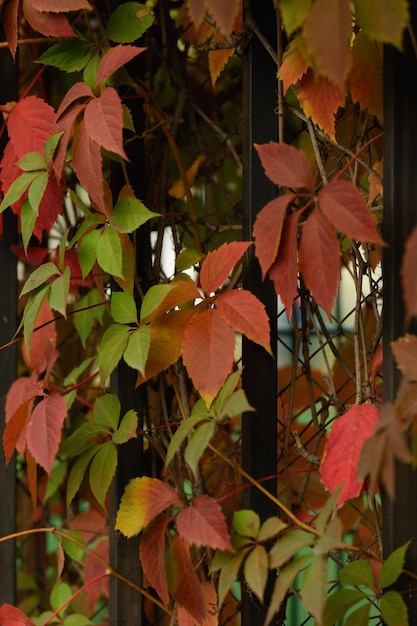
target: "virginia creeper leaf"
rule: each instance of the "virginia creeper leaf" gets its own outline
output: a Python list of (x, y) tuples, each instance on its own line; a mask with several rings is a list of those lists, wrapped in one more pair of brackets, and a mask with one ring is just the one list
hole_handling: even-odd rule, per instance
[(260, 527), (260, 520), (259, 515), (255, 512), (251, 510), (241, 510), (235, 512), (233, 516), (233, 527), (236, 533), (242, 536), (257, 539), (259, 533)]
[(80, 71), (84, 68), (91, 56), (93, 47), (89, 41), (85, 41), (81, 39), (75, 39), (60, 42), (52, 46), (37, 58), (37, 62), (46, 65), (56, 67), (67, 72), (73, 72)]
[(131, 43), (140, 37), (152, 24), (154, 20), (154, 13), (143, 4), (136, 2), (126, 2), (115, 9), (110, 16), (105, 32), (106, 36), (112, 41), (119, 43)]
[(9, 604), (5, 603), (0, 606), (0, 615), (1, 623), (7, 626), (34, 626), (34, 623), (21, 611), (17, 608)]
[(91, 440), (98, 435), (102, 435), (104, 430), (103, 426), (97, 423), (89, 421), (80, 426), (64, 441), (59, 450), (59, 455), (62, 457), (69, 457), (76, 456), (88, 448), (92, 446)]
[(299, 251), (300, 255), (300, 267), (306, 286), (311, 292), (317, 303), (321, 305), (330, 318), (333, 304), (336, 296), (340, 274), (340, 248), (338, 240), (331, 227), (320, 211), (316, 208), (307, 219), (303, 229)]
[(231, 0), (225, 4), (222, 0), (205, 0), (205, 4), (208, 11), (218, 26), (225, 35), (229, 35), (233, 28), (235, 20), (239, 10), (239, 0)]
[(171, 543), (169, 548), (167, 560), (167, 572), (168, 586), (172, 596), (179, 604), (189, 612), (198, 623), (202, 623), (206, 614), (206, 609), (200, 583), (189, 555), (189, 548), (181, 537), (177, 535)]
[(206, 11), (205, 7), (205, 3), (198, 0), (187, 0), (187, 4), (188, 10), (191, 20), (194, 24), (197, 30), (203, 21)]
[(243, 561), (251, 548), (247, 547), (236, 553), (221, 569), (218, 588), (218, 603), (221, 607), (235, 579), (238, 574)]
[(179, 497), (172, 487), (163, 481), (145, 476), (143, 477), (131, 479), (123, 494), (117, 515), (115, 529), (120, 531), (127, 537), (131, 537), (140, 533), (148, 523), (163, 511), (173, 505), (183, 505)]
[(121, 410), (121, 404), (119, 399), (115, 394), (107, 393), (97, 398), (95, 403), (93, 416), (94, 422), (101, 426), (110, 428), (114, 430), (117, 430), (119, 422)]
[(287, 524), (282, 520), (276, 516), (272, 516), (274, 517), (267, 518), (260, 528), (258, 536), (258, 541), (263, 542), (270, 539), (286, 528)]
[(277, 541), (271, 549), (269, 554), (270, 558), (270, 567), (274, 569), (279, 568), (292, 558), (303, 548), (311, 546), (314, 542), (314, 536), (306, 531), (297, 529), (289, 532), (283, 536), (279, 537)]
[(355, 36), (351, 50), (351, 67), (348, 79), (350, 93), (354, 102), (359, 102), (362, 109), (368, 109), (370, 113), (375, 115), (380, 120), (382, 120), (383, 114), (383, 77), (382, 54), (382, 45), (376, 41), (369, 38), (361, 31)]
[(66, 94), (63, 99), (57, 111), (57, 119), (63, 114), (66, 109), (78, 99), (87, 97), (93, 99), (94, 95), (91, 89), (86, 83), (82, 82), (78, 82), (71, 86)]
[(37, 10), (41, 12), (52, 12), (61, 13), (80, 10), (84, 9), (88, 10), (92, 10), (92, 7), (87, 0), (31, 0), (31, 5)]
[(20, 293), (20, 297), (42, 285), (48, 281), (52, 276), (59, 274), (59, 270), (55, 264), (51, 262), (48, 262), (35, 269), (31, 274), (27, 280)]
[(191, 414), (190, 417), (182, 422), (172, 437), (168, 447), (167, 452), (165, 463), (166, 467), (170, 463), (186, 438), (192, 429), (205, 418), (208, 418), (208, 413), (206, 408), (206, 414), (202, 416), (198, 414), (196, 415)]
[(39, 374), (52, 367), (58, 355), (55, 349), (56, 341), (56, 326), (53, 320), (53, 314), (47, 302), (45, 302), (41, 308), (36, 322), (38, 329), (33, 335), (30, 344), (30, 349), (28, 353), (23, 345), (22, 350), (22, 355), (25, 362), (31, 369), (36, 370)]
[(79, 455), (71, 469), (68, 479), (66, 497), (66, 501), (67, 507), (69, 507), (77, 492), (85, 475), (88, 466), (91, 460), (100, 448), (101, 444), (99, 444), (89, 448)]
[[(202, 582), (200, 585), (202, 592), (205, 605), (205, 610), (206, 616), (201, 626), (218, 626), (218, 607), (216, 590), (210, 582)], [(183, 607), (179, 606), (177, 608), (177, 614), (178, 626), (194, 626), (195, 621), (191, 614), (186, 611)]]
[(283, 24), (288, 37), (303, 24), (306, 18), (311, 5), (311, 0), (280, 0), (279, 8), (280, 8)]
[(259, 544), (254, 547), (250, 552), (244, 564), (244, 574), (246, 582), (258, 598), (262, 604), (269, 571), (267, 551), (263, 545)]
[(75, 35), (65, 15), (60, 13), (53, 13), (45, 11), (39, 11), (35, 9), (31, 1), (32, 0), (24, 0), (23, 5), (23, 10), (25, 18), (32, 28), (36, 31), (46, 36), (59, 37), (74, 37)]
[(0, 212), (3, 212), (7, 208), (12, 205), (20, 199), (38, 175), (38, 172), (25, 172), (15, 179), (15, 180), (8, 189), (0, 205)]
[(269, 179), (277, 185), (294, 188), (304, 188), (310, 191), (314, 190), (314, 181), (312, 169), (304, 153), (296, 148), (286, 144), (280, 144), (273, 142), (260, 145), (255, 143), (255, 147), (261, 160), (262, 165)]
[(388, 591), (382, 595), (380, 602), (381, 614), (384, 623), (388, 626), (399, 626), (409, 623), (407, 606), (401, 595), (395, 591)]
[(337, 623), (342, 619), (349, 609), (359, 602), (364, 600), (366, 597), (364, 593), (357, 589), (341, 589), (336, 591), (327, 597), (323, 612), (323, 626), (332, 626)]
[(168, 525), (174, 518), (171, 517), (159, 515), (148, 524), (143, 533), (140, 544), (140, 561), (144, 572), (149, 580), (150, 584), (154, 587), (163, 602), (167, 605), (169, 604), (169, 597), (165, 566), (165, 536)]
[(12, 385), (7, 395), (6, 402), (6, 425), (3, 434), (3, 447), (7, 466), (16, 447), (23, 455), (26, 442), (25, 433), (34, 399), (38, 397), (44, 397), (44, 392), (42, 383), (31, 378), (24, 377), (16, 380)]
[(95, 497), (101, 506), (105, 509), (105, 499), (112, 480), (116, 471), (117, 463), (117, 453), (115, 445), (109, 442), (102, 445), (92, 460), (89, 472), (89, 483)]
[(216, 423), (213, 421), (209, 421), (204, 423), (196, 428), (195, 432), (191, 435), (190, 440), (185, 450), (184, 459), (192, 471), (194, 476), (198, 477), (198, 464), (214, 434), (216, 430)]
[(122, 45), (117, 46), (109, 49), (103, 57), (98, 67), (96, 80), (98, 85), (107, 79), (116, 71), (142, 52), (146, 50), (146, 48), (140, 48), (136, 46)]
[(17, 0), (11, 0), (4, 5), (2, 17), (3, 27), (10, 52), (14, 60), (16, 54), (18, 34), (18, 15), (20, 2)]
[(47, 169), (47, 164), (43, 155), (36, 151), (34, 152), (30, 152), (21, 157), (17, 162), (17, 166), (24, 171), (30, 171), (43, 170)]
[(43, 467), (48, 474), (50, 474), (54, 460), (57, 454), (64, 420), (67, 414), (67, 406), (65, 398), (55, 391), (51, 391), (51, 393), (40, 401), (34, 409), (28, 426), (27, 435), (27, 443), (29, 450), (39, 465)]
[(127, 293), (114, 291), (111, 298), (111, 314), (115, 322), (122, 324), (133, 324), (138, 322), (136, 304), (134, 298)]
[(129, 339), (129, 327), (125, 325), (113, 324), (105, 332), (100, 343), (98, 359), (98, 366), (101, 380), (104, 384), (122, 357)]
[(376, 228), (375, 222), (369, 209), (363, 197), (355, 186), (350, 181), (340, 180), (333, 180), (321, 190), (318, 195), (319, 206), (330, 223), (340, 232), (344, 233), (349, 237), (364, 242), (368, 242), (385, 245), (379, 234)]
[(183, 280), (179, 280), (168, 285), (162, 284), (152, 286), (147, 292), (142, 302), (141, 311), (141, 322), (150, 321), (177, 307), (187, 303), (193, 303), (194, 300), (201, 298), (201, 294), (195, 285)]
[(41, 172), (38, 172), (31, 184), (28, 191), (28, 200), (32, 207), (35, 212), (38, 213), (40, 205), (46, 189), (48, 182), (48, 174), (45, 170)]
[(360, 26), (366, 35), (383, 43), (390, 43), (394, 45), (398, 48), (402, 47), (403, 32), (409, 20), (409, 8), (407, 0), (354, 0), (356, 17)]
[(358, 480), (357, 475), (359, 459), (364, 441), (370, 437), (374, 430), (379, 417), (379, 412), (377, 408), (369, 404), (362, 404), (354, 406), (336, 420), (332, 425), (328, 439), (326, 443), (321, 468), (321, 480), (332, 493), (338, 487), (343, 485), (337, 501), (338, 506), (342, 505), (346, 500), (358, 496), (362, 488), (363, 480)]
[(235, 339), (233, 331), (223, 319), (217, 309), (205, 309), (192, 317), (185, 329), (182, 347), (184, 364), (195, 386), (208, 406), (210, 405), (229, 374), (231, 370), (233, 362)]
[(322, 614), (327, 594), (328, 572), (328, 561), (327, 556), (320, 555), (316, 557), (303, 574), (300, 591), (301, 597), (306, 609), (315, 617), (319, 624), (322, 620)]
[[(337, 86), (323, 76), (316, 77), (310, 68), (296, 85), (296, 92), (306, 116), (309, 117), (328, 134), (331, 138), (335, 139), (335, 115), (339, 108), (343, 106), (345, 101), (344, 92)], [(323, 102), (327, 105), (323, 108)]]
[(127, 157), (123, 148), (122, 130), (123, 126), (122, 111), (120, 98), (116, 90), (112, 87), (106, 87), (98, 98), (91, 99), (87, 104), (84, 115), (85, 128), (90, 139), (107, 150), (116, 154), (127, 160)]
[(70, 270), (68, 266), (64, 270), (63, 274), (52, 281), (48, 298), (50, 307), (61, 314), (64, 318), (68, 317), (66, 313), (70, 286)]
[(145, 325), (133, 330), (130, 334), (126, 348), (123, 355), (125, 362), (131, 367), (139, 371), (143, 375), (145, 375), (145, 369), (147, 360), (149, 353), (151, 341), (151, 335), (149, 326)]
[(213, 549), (226, 550), (233, 551), (229, 538), (225, 517), (215, 499), (207, 495), (201, 495), (194, 498), (191, 506), (183, 509), (176, 517), (176, 524), (178, 532), (185, 540), (189, 544), (194, 544), (198, 546), (207, 546)]
[(55, 114), (53, 108), (43, 100), (35, 96), (28, 96), (19, 100), (9, 115), (7, 124), (10, 141), (16, 153), (18, 159), (30, 152), (35, 151), (42, 153), (46, 141), (51, 132), (55, 119)]
[(227, 417), (231, 418), (242, 413), (247, 412), (255, 411), (254, 407), (251, 406), (248, 401), (245, 393), (243, 389), (238, 389), (235, 393), (231, 395), (225, 403), (221, 410), (217, 414), (217, 418), (220, 419)]
[(262, 279), (264, 279), (268, 270), (275, 261), (277, 256), (281, 240), (281, 235), (287, 212), (288, 205), (297, 197), (293, 194), (284, 194), (266, 204), (258, 214), (254, 223), (253, 234), (255, 241), (255, 252), (262, 270)]
[(348, 615), (344, 622), (344, 626), (368, 626), (369, 624), (370, 610), (371, 606), (369, 602), (368, 602), (354, 611)]
[(233, 243), (223, 245), (215, 251), (209, 253), (203, 262), (201, 267), (200, 278), (200, 284), (207, 296), (221, 287), (226, 281), (233, 268), (243, 255), (251, 244), (251, 242), (231, 242)]
[(297, 270), (297, 241), (299, 214), (291, 214), (285, 220), (282, 231), (280, 245), (277, 258), (269, 270), (269, 277), (274, 283), (275, 292), (279, 295), (285, 308), (288, 319), (290, 319), (294, 300), (297, 294), (298, 275)]
[(299, 40), (296, 38), (291, 41), (283, 56), (283, 60), (278, 72), (278, 78), (283, 81), (284, 94), (288, 91), (289, 87), (295, 84), (307, 71), (308, 67), (308, 63), (299, 46)]
[(138, 420), (138, 416), (135, 410), (131, 409), (124, 415), (117, 430), (112, 434), (112, 439), (115, 444), (122, 444), (133, 438), (137, 437)]
[(145, 223), (159, 214), (149, 211), (140, 201), (135, 198), (129, 197), (123, 197), (117, 201), (112, 211), (110, 218), (110, 222), (117, 231), (126, 233), (130, 233), (136, 230)]
[(392, 552), (383, 563), (378, 580), (380, 586), (384, 589), (390, 586), (396, 582), (401, 574), (405, 563), (405, 558), (407, 550), (411, 542), (407, 542), (405, 545), (401, 546)]
[(123, 267), (122, 263), (123, 259), (121, 242), (118, 234), (114, 228), (109, 225), (100, 230), (100, 236), (98, 237), (96, 247), (97, 261), (104, 271), (112, 275), (123, 277)]
[(78, 249), (78, 256), (83, 278), (87, 276), (93, 267), (97, 259), (96, 249), (98, 240), (101, 234), (101, 230), (97, 229), (89, 232), (81, 239)]
[(83, 119), (78, 126), (73, 143), (72, 150), (72, 163), (76, 174), (81, 184), (87, 191), (92, 201), (97, 204), (99, 209), (104, 209), (104, 190), (102, 166), (100, 146), (97, 142), (92, 139), (86, 129), (85, 122)]
[(39, 313), (47, 297), (49, 289), (49, 285), (44, 285), (31, 292), (29, 296), (24, 312), (22, 321), (25, 346), (27, 353), (30, 349), (30, 344), (36, 321), (38, 318)]
[(281, 571), (275, 583), (270, 603), (265, 621), (265, 626), (269, 626), (268, 625), (276, 614), (276, 612), (280, 607), (282, 602), (286, 596), (294, 580), (304, 566), (309, 557), (310, 556), (304, 556), (293, 560)]

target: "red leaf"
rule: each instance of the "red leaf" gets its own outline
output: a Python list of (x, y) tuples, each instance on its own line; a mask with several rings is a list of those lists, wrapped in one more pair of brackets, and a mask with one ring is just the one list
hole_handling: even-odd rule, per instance
[(348, 0), (333, 0), (330, 6), (327, 0), (317, 0), (308, 12), (303, 32), (309, 52), (313, 55), (315, 67), (319, 74), (324, 75), (343, 90), (349, 69), (349, 45), (352, 32), (352, 18)]
[(14, 59), (15, 58), (17, 46), (18, 32), (18, 20), (19, 0), (9, 0), (3, 7), (3, 26), (6, 38), (11, 53)]
[(236, 17), (238, 14), (240, 6), (240, 0), (229, 0), (228, 2), (224, 2), (224, 0), (204, 0), (208, 11), (218, 26), (225, 35), (229, 35), (232, 31)]
[(0, 608), (0, 620), (2, 626), (34, 626), (34, 623), (27, 617), (17, 608), (9, 604), (3, 604)]
[(285, 52), (281, 66), (278, 73), (278, 77), (283, 81), (284, 91), (286, 93), (290, 86), (295, 84), (307, 72), (308, 66), (307, 61), (297, 46), (298, 41), (295, 38), (290, 44), (287, 51)]
[(333, 230), (321, 212), (316, 207), (306, 221), (303, 229), (299, 251), (301, 272), (306, 285), (319, 305), (321, 305), (330, 318), (331, 311), (337, 292), (340, 270), (340, 246), (337, 238)]
[(163, 516), (158, 516), (148, 524), (143, 533), (140, 544), (140, 559), (143, 570), (148, 578), (150, 583), (155, 589), (165, 605), (169, 605), (169, 597), (166, 573), (165, 564), (165, 535), (168, 524), (172, 521), (173, 517)]
[(257, 216), (253, 229), (253, 234), (255, 241), (255, 253), (259, 261), (262, 271), (262, 279), (264, 279), (267, 272), (276, 259), (281, 239), (282, 229), (286, 215), (288, 206), (297, 196), (293, 194), (285, 194), (271, 201), (266, 205), (262, 209)]
[[(200, 586), (202, 591), (205, 604), (206, 616), (202, 623), (202, 626), (218, 626), (218, 605), (216, 592), (213, 586), (208, 582), (202, 582)], [(195, 620), (185, 609), (179, 606), (177, 609), (177, 614), (178, 626), (195, 626)]]
[[(106, 598), (109, 596), (109, 575), (104, 564), (91, 553), (88, 551), (84, 563), (84, 580), (86, 587), (86, 594), (90, 607), (93, 609), (103, 592)], [(94, 553), (101, 557), (105, 562), (109, 562), (109, 542), (107, 538), (99, 542), (94, 548)], [(93, 580), (100, 576), (103, 576), (97, 580)], [(99, 530), (96, 527), (96, 533)]]
[(183, 539), (179, 536), (176, 536), (169, 547), (167, 569), (168, 583), (171, 594), (176, 601), (191, 614), (198, 624), (202, 623), (206, 616), (206, 610), (205, 603), (199, 580), (195, 571), (189, 555), (189, 550)]
[(417, 381), (417, 338), (415, 335), (407, 334), (405, 336), (392, 343), (393, 352), (398, 366), (401, 371), (408, 380)]
[(146, 48), (142, 48), (130, 45), (117, 45), (116, 47), (110, 48), (102, 59), (98, 67), (97, 72), (96, 81), (98, 85), (105, 80), (121, 67), (127, 63), (138, 55), (146, 50)]
[(287, 216), (282, 230), (280, 247), (279, 247), (277, 259), (270, 269), (269, 274), (270, 279), (274, 282), (274, 287), (276, 292), (280, 297), (285, 307), (288, 318), (291, 316), (292, 306), (297, 293), (298, 276), (297, 269), (297, 242), (299, 214), (295, 213)]
[(63, 199), (65, 190), (65, 186), (63, 180), (57, 181), (54, 175), (50, 174), (48, 178), (48, 182), (38, 209), (38, 214), (33, 231), (33, 233), (39, 241), (41, 241), (43, 229), (44, 230), (49, 233), (50, 230), (58, 217), (62, 212)]
[(95, 97), (90, 87), (86, 83), (82, 82), (78, 82), (71, 86), (61, 103), (58, 109), (57, 114), (57, 120), (69, 106), (79, 98), (87, 97), (91, 98)]
[(207, 296), (214, 292), (224, 284), (236, 263), (238, 262), (251, 244), (251, 242), (233, 242), (221, 246), (213, 252), (210, 252), (202, 263), (200, 275), (200, 284)]
[(359, 459), (363, 445), (372, 434), (378, 421), (379, 413), (377, 408), (368, 404), (363, 404), (354, 406), (333, 422), (329, 436), (325, 446), (323, 458), (321, 465), (321, 481), (332, 493), (343, 484), (337, 503), (339, 507), (348, 499), (358, 496), (363, 486), (363, 480), (358, 480), (357, 475)]
[(75, 34), (70, 25), (66, 17), (62, 14), (57, 14), (35, 10), (31, 1), (24, 0), (23, 5), (23, 10), (25, 18), (34, 30), (46, 36), (59, 37), (75, 37)]
[(72, 155), (72, 161), (75, 172), (81, 184), (87, 191), (92, 201), (96, 204), (99, 209), (104, 210), (104, 191), (103, 176), (101, 164), (101, 155), (100, 146), (94, 141), (90, 137), (85, 127), (84, 119), (78, 126), (73, 144)]
[(208, 495), (202, 495), (194, 498), (192, 502), (192, 506), (185, 508), (177, 515), (176, 522), (178, 533), (185, 539), (187, 543), (199, 546), (207, 546), (213, 549), (226, 550), (233, 552), (233, 547), (231, 546), (225, 518), (216, 500)]
[(55, 133), (63, 132), (53, 158), (53, 168), (56, 178), (59, 180), (62, 176), (63, 171), (67, 154), (67, 150), (73, 127), (77, 118), (85, 108), (86, 104), (79, 104), (72, 107), (61, 115), (57, 121), (53, 131)]
[(119, 95), (113, 87), (106, 87), (99, 97), (89, 101), (85, 110), (84, 118), (86, 131), (91, 139), (107, 150), (116, 154), (127, 160), (123, 147), (123, 141), (122, 132), (123, 128), (122, 107)]
[(53, 12), (60, 13), (80, 10), (84, 9), (91, 10), (93, 9), (87, 0), (30, 0), (30, 4), (37, 10), (41, 12)]
[(204, 2), (201, 2), (201, 0), (187, 0), (188, 9), (191, 20), (193, 21), (196, 29), (198, 29), (200, 25), (203, 21), (205, 16), (205, 7)]
[(357, 188), (350, 181), (344, 180), (333, 180), (321, 190), (318, 195), (319, 206), (330, 223), (340, 232), (351, 238), (364, 242), (368, 242), (385, 245), (378, 232), (372, 215), (364, 199)]
[(271, 354), (270, 341), (270, 331), (269, 320), (263, 304), (249, 291), (235, 289), (223, 292), (216, 297), (215, 304), (216, 308), (227, 323), (232, 327), (234, 331), (243, 334), (249, 339), (257, 343), (263, 347)]
[(43, 152), (45, 143), (51, 133), (55, 120), (55, 114), (53, 108), (43, 100), (35, 96), (29, 96), (18, 101), (8, 117), (7, 125), (9, 137), (18, 159), (29, 152), (34, 151)]
[(23, 456), (25, 445), (25, 432), (28, 422), (32, 405), (35, 398), (44, 396), (43, 381), (37, 381), (35, 373), (29, 378), (23, 377), (14, 382), (8, 392), (6, 400), (6, 425), (3, 435), (3, 445), (7, 466), (16, 447)]
[(47, 261), (49, 257), (49, 253), (47, 248), (43, 247), (33, 246), (28, 246), (27, 250), (25, 251), (22, 245), (17, 246), (11, 246), (11, 249), (18, 259), (24, 263), (34, 268), (36, 268)]
[(98, 534), (106, 534), (108, 531), (107, 521), (102, 512), (96, 509), (91, 509), (78, 514), (77, 514), (69, 520), (69, 528), (79, 532), (85, 542), (88, 543), (96, 538)]
[(407, 239), (402, 260), (401, 271), (401, 278), (403, 294), (406, 312), (406, 324), (407, 326), (413, 316), (417, 316), (417, 281), (415, 280), (415, 276), (417, 264), (417, 227), (415, 227)]
[(195, 314), (185, 329), (183, 344), (183, 360), (191, 379), (207, 405), (210, 405), (232, 369), (235, 343), (235, 339), (233, 331), (223, 319), (217, 310), (211, 308)]
[[(311, 69), (309, 69), (296, 86), (296, 92), (302, 107), (307, 117), (311, 117), (314, 123), (321, 127), (331, 138), (335, 139), (335, 115), (340, 107), (344, 105), (345, 97), (338, 87), (323, 76), (315, 77)], [(325, 107), (322, 103), (326, 103)]]
[(22, 355), (26, 364), (31, 368), (40, 373), (44, 372), (47, 368), (49, 362), (50, 365), (49, 370), (52, 366), (51, 361), (55, 362), (58, 356), (58, 352), (54, 349), (56, 342), (56, 333), (55, 322), (53, 322), (53, 314), (46, 300), (43, 304), (36, 320), (35, 327), (40, 326), (44, 326), (32, 334), (29, 354), (27, 354), (25, 344), (23, 344), (22, 351)]
[(378, 42), (369, 38), (361, 31), (355, 37), (351, 50), (351, 68), (348, 79), (350, 92), (354, 102), (359, 102), (362, 109), (367, 109), (381, 120), (383, 115), (383, 75), (382, 52), (382, 45)]
[(268, 144), (255, 144), (254, 146), (258, 153), (267, 176), (275, 184), (292, 188), (305, 188), (311, 192), (314, 188), (314, 181), (312, 169), (304, 153), (296, 148), (286, 144), (279, 144), (275, 142), (271, 142)]
[(27, 445), (37, 463), (43, 467), (48, 474), (50, 474), (53, 462), (58, 451), (63, 423), (67, 413), (67, 404), (65, 398), (56, 392), (52, 391), (50, 395), (46, 397), (38, 403), (33, 411), (27, 430)]

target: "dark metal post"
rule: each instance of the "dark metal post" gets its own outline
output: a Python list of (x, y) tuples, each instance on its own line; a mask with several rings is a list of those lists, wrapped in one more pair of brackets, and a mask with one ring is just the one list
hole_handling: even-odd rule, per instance
[[(392, 355), (391, 342), (406, 332), (400, 277), (400, 269), (405, 241), (413, 228), (417, 225), (417, 178), (415, 168), (415, 155), (417, 143), (417, 118), (415, 108), (417, 69), (417, 57), (407, 30), (404, 37), (404, 52), (399, 51), (390, 46), (385, 46), (384, 55), (384, 213), (383, 235), (389, 246), (384, 253), (384, 401), (394, 402), (399, 378)], [(417, 472), (407, 465), (396, 464), (396, 497), (394, 502), (385, 495), (383, 504), (384, 516), (383, 536), (385, 557), (389, 555), (394, 549), (413, 539), (408, 550), (405, 567), (415, 572), (417, 568), (416, 522), (417, 518)], [(408, 606), (410, 624), (417, 624), (417, 594), (413, 583), (414, 592), (402, 595)], [(417, 5), (411, 1), (411, 32), (417, 32)], [(399, 580), (398, 591), (405, 591), (408, 587), (408, 581)]]
[[(251, 240), (253, 225), (257, 214), (263, 206), (277, 195), (277, 189), (267, 178), (253, 147), (253, 143), (264, 143), (277, 139), (277, 104), (276, 81), (277, 67), (258, 37), (254, 34), (244, 58), (243, 109), (245, 122), (244, 141), (244, 150), (243, 231), (245, 240)], [(255, 478), (277, 475), (277, 368), (275, 360), (256, 344), (244, 341), (243, 348), (243, 385), (249, 400), (258, 413), (243, 416), (242, 434), (243, 439), (242, 462), (244, 469)], [(271, 322), (271, 348), (276, 349), (277, 299), (272, 284), (269, 280), (262, 282), (259, 265), (251, 249), (244, 277), (244, 287), (251, 290), (265, 305)], [(248, 0), (244, 3), (247, 19), (251, 14), (259, 30), (275, 51), (277, 34), (276, 13), (270, 0)], [(244, 491), (244, 507), (255, 509), (263, 520), (277, 513), (275, 505), (252, 486)], [(256, 626), (264, 623), (268, 598), (266, 593), (266, 607), (261, 607), (243, 592), (242, 605), (242, 626)], [(276, 479), (274, 478), (262, 484), (276, 495)]]
[[(8, 209), (3, 217), (3, 235), (0, 241), (0, 282), (2, 286), (2, 296), (0, 300), (0, 347), (10, 341), (16, 329), (17, 319), (17, 297), (16, 256), (10, 251), (10, 246), (16, 243), (16, 218)], [(1, 495), (0, 518), (0, 536), (3, 537), (14, 533), (16, 528), (16, 492), (15, 457), (13, 456), (6, 471), (4, 457), (0, 463), (0, 491)], [(0, 560), (4, 574), (0, 586), (0, 604), (4, 602), (14, 604), (16, 600), (16, 545), (14, 539), (0, 544)], [(16, 376), (16, 367), (17, 353), (15, 345), (0, 351), (0, 430), (2, 435), (4, 429), (5, 417), (4, 407), (6, 394)], [(2, 49), (0, 53), (0, 78), (2, 86), (1, 99), (1, 104), (17, 99), (17, 78), (16, 67), (8, 49)], [(0, 154), (3, 152), (4, 142), (0, 147)]]

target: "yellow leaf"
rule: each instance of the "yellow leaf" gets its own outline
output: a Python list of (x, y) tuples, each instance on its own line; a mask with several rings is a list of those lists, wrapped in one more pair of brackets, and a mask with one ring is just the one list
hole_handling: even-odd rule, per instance
[[(190, 187), (192, 186), (197, 176), (200, 166), (204, 162), (205, 158), (204, 155), (199, 155), (187, 171), (186, 174), (187, 180)], [(175, 183), (168, 191), (169, 196), (178, 199), (182, 199), (186, 193), (183, 179), (179, 178)]]

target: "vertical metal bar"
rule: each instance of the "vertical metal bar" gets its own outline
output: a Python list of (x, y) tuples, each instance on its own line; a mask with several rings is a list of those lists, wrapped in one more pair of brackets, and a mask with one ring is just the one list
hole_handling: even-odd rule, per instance
[[(261, 208), (277, 195), (277, 189), (267, 178), (253, 147), (253, 143), (266, 143), (277, 138), (277, 107), (276, 81), (277, 67), (259, 38), (254, 34), (244, 58), (243, 77), (243, 109), (245, 122), (244, 139), (243, 231), (244, 239), (251, 240), (254, 221)], [(277, 472), (277, 368), (275, 360), (256, 344), (243, 341), (243, 386), (250, 402), (258, 413), (243, 416), (242, 433), (242, 462), (244, 469), (256, 478), (275, 477)], [(271, 347), (276, 351), (277, 298), (270, 280), (262, 281), (260, 268), (251, 249), (243, 280), (244, 287), (252, 291), (264, 304), (271, 322)], [(245, 5), (245, 19), (253, 17), (257, 28), (275, 51), (277, 34), (276, 13), (270, 0), (246, 0)], [(270, 586), (269, 584), (265, 600), (265, 606), (261, 607), (242, 590), (242, 626), (256, 626), (264, 623)], [(276, 506), (257, 490), (251, 487), (244, 491), (244, 506), (255, 510), (264, 519), (276, 514)], [(276, 477), (263, 483), (272, 493), (276, 494)]]
[[(16, 243), (16, 236), (17, 230), (15, 217), (8, 209), (3, 216), (3, 233), (0, 243), (0, 283), (2, 287), (2, 296), (0, 300), (0, 347), (10, 341), (16, 329), (17, 315), (17, 297), (16, 256), (10, 251), (10, 246)], [(4, 537), (15, 532), (16, 520), (16, 491), (15, 460), (14, 455), (6, 471), (4, 457), (0, 464), (0, 491), (1, 495), (0, 518), (0, 536)], [(11, 540), (0, 544), (0, 559), (4, 574), (0, 586), (0, 603), (5, 602), (15, 604), (16, 600), (16, 542)], [(0, 351), (0, 429), (2, 435), (5, 422), (5, 399), (8, 389), (16, 377), (17, 351), (14, 345)], [(2, 87), (1, 96), (1, 104), (17, 99), (17, 76), (16, 67), (8, 49), (0, 51), (0, 79)], [(4, 140), (0, 148), (0, 158), (4, 148)]]
[[(384, 202), (383, 235), (389, 246), (384, 253), (384, 400), (392, 403), (395, 399), (399, 377), (392, 355), (391, 342), (406, 332), (404, 317), (404, 306), (401, 289), (400, 270), (405, 241), (413, 228), (417, 225), (417, 178), (415, 170), (415, 153), (417, 142), (417, 121), (415, 109), (415, 83), (417, 75), (417, 58), (408, 32), (405, 32), (403, 53), (390, 46), (385, 46), (384, 53)], [(417, 473), (411, 466), (396, 464), (396, 499), (392, 502), (386, 494), (383, 499), (384, 523), (383, 532), (385, 557), (389, 555), (394, 549), (414, 538), (408, 550), (405, 567), (415, 572), (417, 568), (416, 520), (417, 516)], [(408, 607), (410, 624), (417, 624), (417, 594), (413, 583), (414, 592), (402, 595)], [(417, 26), (417, 5), (413, 1), (410, 5), (411, 17), (411, 29), (415, 34)], [(407, 580), (399, 579), (397, 589), (403, 592), (409, 588)]]

